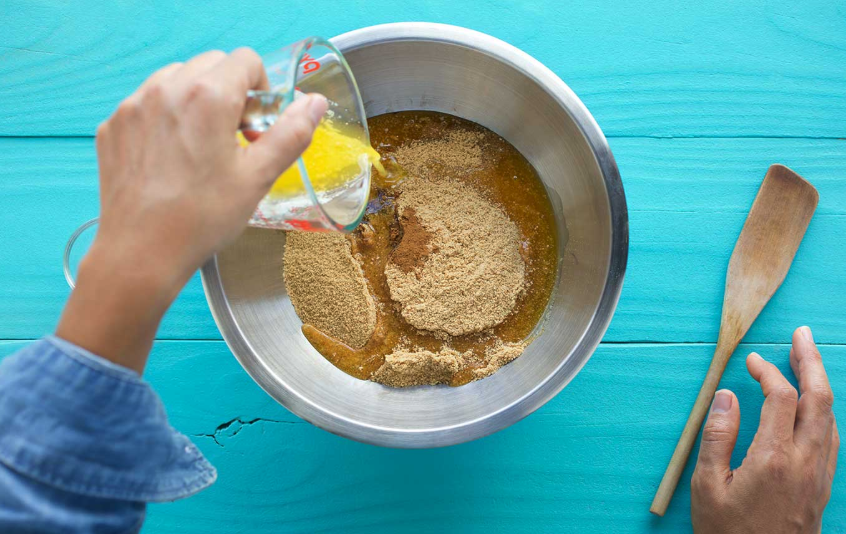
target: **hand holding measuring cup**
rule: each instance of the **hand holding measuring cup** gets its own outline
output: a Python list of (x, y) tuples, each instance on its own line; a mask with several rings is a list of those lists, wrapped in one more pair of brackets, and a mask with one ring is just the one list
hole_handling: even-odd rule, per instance
[(327, 108), (326, 99), (316, 94), (300, 99), (288, 107), (278, 128), (272, 128), (246, 148), (238, 145), (235, 135), (247, 90), (267, 88), (268, 81), (259, 57), (249, 49), (240, 49), (228, 55), (218, 51), (207, 52), (182, 65), (170, 65), (157, 72), (119, 106), (115, 114), (100, 126), (97, 133), (97, 150), (101, 181), (101, 214), (99, 235), (91, 252), (98, 252), (97, 243), (102, 240), (134, 266), (148, 257), (156, 264), (165, 263), (171, 273), (187, 278), (205, 259), (240, 233), (259, 202), (282, 171), (291, 166), (307, 146)]
[(240, 49), (228, 55), (221, 52), (207, 52), (183, 64), (172, 64), (156, 72), (98, 128), (96, 143), (100, 178), (101, 218), (97, 236), (79, 267), (77, 285), (69, 300), (56, 331), (59, 336), (115, 361), (128, 358), (127, 366), (136, 368), (134, 355), (148, 352), (161, 316), (190, 277), (208, 257), (239, 235), (256, 207), (279, 176), (304, 152), (327, 109), (327, 100), (319, 95), (307, 95), (291, 103), (272, 127), (245, 148), (235, 139), (248, 90), (268, 90), (268, 80), (261, 60), (252, 50)]
[[(204, 53), (184, 64), (172, 64), (152, 75), (101, 127), (97, 135), (103, 203), (103, 226), (109, 219), (126, 219), (124, 225), (140, 225), (131, 215), (142, 199), (133, 197), (141, 191), (122, 191), (119, 197), (126, 205), (114, 217), (106, 213), (106, 198), (117, 174), (136, 175), (151, 171), (163, 185), (187, 187), (185, 202), (198, 209), (215, 210), (213, 195), (221, 192), (230, 215), (254, 226), (283, 229), (352, 231), (362, 218), (369, 194), (371, 163), (378, 163), (378, 155), (370, 146), (366, 118), (356, 83), (343, 57), (331, 43), (319, 38), (307, 38), (266, 56), (264, 62), (250, 49), (240, 49), (228, 55), (218, 51)], [(204, 246), (208, 241), (224, 243), (238, 235), (244, 225), (204, 228), (204, 235), (183, 252), (193, 254), (190, 264), (194, 268), (218, 248)], [(69, 254), (80, 232), (96, 223), (90, 220), (70, 238), (65, 254), (65, 276), (73, 288)], [(169, 172), (196, 177), (193, 184), (166, 183)], [(214, 178), (226, 172), (232, 189), (224, 192)], [(142, 226), (143, 231), (166, 224), (168, 217)], [(324, 95), (327, 100), (317, 100), (308, 93)], [(176, 196), (173, 192), (161, 196), (172, 201)], [(299, 157), (314, 135), (314, 143)], [(311, 124), (304, 124), (304, 117), (311, 117)]]

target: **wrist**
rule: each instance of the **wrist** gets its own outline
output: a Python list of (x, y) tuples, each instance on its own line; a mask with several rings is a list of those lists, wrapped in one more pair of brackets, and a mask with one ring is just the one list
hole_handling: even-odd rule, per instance
[(168, 272), (164, 262), (157, 262), (153, 257), (139, 258), (115, 247), (105, 247), (95, 241), (79, 268), (76, 286), (69, 299), (56, 330), (58, 336), (120, 365), (142, 372), (161, 319), (177, 295), (187, 277), (178, 273)]
[(138, 252), (127, 246), (118, 246), (96, 240), (80, 263), (77, 279), (77, 287), (83, 286), (87, 290), (95, 290), (99, 292), (111, 292), (130, 302), (143, 301), (146, 310), (163, 313), (176, 297), (192, 274), (173, 268), (168, 258), (163, 258), (149, 247), (145, 247), (147, 252)]

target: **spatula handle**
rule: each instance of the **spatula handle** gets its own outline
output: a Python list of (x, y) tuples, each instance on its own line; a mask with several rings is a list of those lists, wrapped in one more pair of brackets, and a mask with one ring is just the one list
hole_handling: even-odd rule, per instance
[(733, 342), (729, 345), (718, 343), (715, 353), (705, 379), (680, 438), (651, 505), (650, 512), (660, 516), (664, 515), (682, 474), (700, 428), (706, 416), (728, 361), (739, 342)]

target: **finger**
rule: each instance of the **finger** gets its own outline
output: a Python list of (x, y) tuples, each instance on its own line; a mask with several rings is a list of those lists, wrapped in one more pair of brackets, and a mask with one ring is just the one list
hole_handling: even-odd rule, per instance
[(795, 421), (798, 395), (795, 389), (781, 373), (775, 365), (766, 361), (756, 353), (751, 353), (746, 360), (748, 371), (753, 378), (760, 383), (765, 399), (762, 408), (759, 429), (755, 439), (760, 439), (780, 441), (792, 441)]
[(823, 426), (825, 427), (824, 444), (821, 448), (811, 451), (805, 456), (804, 463), (814, 466), (812, 480), (816, 483), (817, 487), (815, 488), (819, 502), (824, 506), (830, 498), (831, 492), (833, 472), (829, 473), (829, 465), (834, 455), (836, 463), (836, 450), (834, 447), (835, 421), (832, 415)]
[(328, 108), (328, 103), (322, 95), (313, 94), (297, 100), (286, 108), (275, 124), (256, 141), (244, 148), (246, 158), (252, 168), (252, 174), (261, 186), (269, 188), (277, 177), (295, 162), (311, 141), (314, 131)]
[(176, 62), (167, 65), (161, 68), (148, 77), (139, 87), (137, 91), (142, 92), (151, 87), (164, 82), (172, 77), (175, 72), (182, 68), (184, 64), (180, 62)]
[(191, 59), (175, 72), (172, 78), (173, 82), (180, 85), (187, 85), (219, 63), (224, 60), (227, 56), (223, 51), (217, 50), (212, 50), (200, 54)]
[(133, 100), (137, 104), (143, 101), (143, 97), (145, 92), (149, 91), (150, 88), (160, 85), (172, 77), (178, 70), (182, 68), (183, 64), (178, 62), (169, 64), (156, 71), (145, 80), (132, 95), (130, 95), (126, 100)]
[(244, 47), (235, 50), (211, 69), (204, 73), (203, 77), (208, 78), (219, 84), (225, 91), (234, 93), (244, 100), (248, 90), (269, 90), (269, 84), (266, 72), (261, 58), (254, 50)]
[[(819, 352), (813, 340), (812, 332), (806, 325), (795, 331), (792, 338), (791, 365), (799, 382), (800, 394), (813, 393), (822, 393), (826, 398), (833, 393)], [(833, 397), (829, 403), (833, 402)]]
[(794, 332), (792, 341), (791, 358), (791, 365), (798, 380), (800, 395), (797, 410), (797, 419), (795, 433), (795, 438), (798, 443), (818, 448), (829, 445), (826, 433), (832, 417), (833, 393), (820, 354), (813, 341), (811, 330), (807, 327), (801, 327)]
[(709, 476), (714, 476), (723, 481), (727, 481), (731, 474), (730, 461), (737, 439), (740, 422), (740, 411), (736, 396), (730, 390), (719, 390), (715, 395), (708, 418), (704, 426), (696, 469), (707, 472)]
[(830, 481), (833, 480), (836, 469), (840, 443), (839, 431), (837, 426), (836, 419), (833, 422), (831, 445), (827, 463), (827, 473)]

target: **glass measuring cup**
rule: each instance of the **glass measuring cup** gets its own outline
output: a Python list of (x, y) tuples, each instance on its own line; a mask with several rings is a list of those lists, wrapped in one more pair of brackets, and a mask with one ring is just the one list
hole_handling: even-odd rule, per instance
[[(250, 226), (287, 230), (336, 231), (350, 232), (357, 226), (364, 213), (369, 196), (372, 160), (367, 155), (372, 152), (364, 107), (354, 77), (341, 53), (328, 41), (319, 37), (308, 37), (262, 57), (269, 81), (269, 91), (248, 91), (240, 126), (242, 132), (263, 132), (274, 125), (282, 111), (297, 98), (308, 93), (320, 93), (328, 99), (329, 108), (317, 130), (310, 146), (294, 165), (280, 176), (270, 193), (262, 199), (248, 222)], [(92, 219), (81, 226), (68, 240), (63, 260), (64, 274), (70, 286), (74, 287), (74, 274), (71, 266), (72, 248), (81, 234), (97, 224), (97, 219)], [(247, 141), (239, 132), (239, 138), (243, 145)]]
[(283, 229), (351, 231), (357, 226), (365, 210), (370, 190), (371, 154), (369, 135), (364, 107), (354, 77), (341, 53), (330, 43), (322, 38), (311, 37), (295, 43), (263, 57), (270, 87), (270, 91), (249, 91), (240, 129), (245, 132), (263, 132), (273, 125), (284, 108), (304, 93), (320, 93), (328, 99), (329, 108), (314, 137), (311, 145), (293, 167), (281, 175), (273, 189), (261, 202), (249, 223), (253, 226)]

